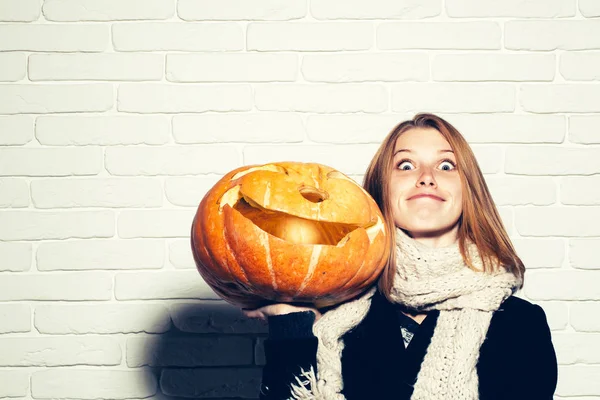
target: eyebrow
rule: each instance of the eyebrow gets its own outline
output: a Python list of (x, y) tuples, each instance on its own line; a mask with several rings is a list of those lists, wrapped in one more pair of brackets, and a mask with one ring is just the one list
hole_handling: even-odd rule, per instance
[[(409, 149), (400, 149), (396, 151), (395, 151), (393, 155), (394, 156), (399, 153), (402, 152), (407, 152), (409, 153), (413, 152)], [(440, 150), (439, 153), (454, 153), (452, 149), (443, 149), (445, 150)]]

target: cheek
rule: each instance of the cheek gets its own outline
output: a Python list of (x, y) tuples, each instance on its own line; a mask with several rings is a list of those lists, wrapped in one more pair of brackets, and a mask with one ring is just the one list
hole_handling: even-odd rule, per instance
[(462, 187), (461, 183), (459, 179), (449, 182), (449, 191), (452, 197), (453, 204), (452, 205), (453, 210), (458, 214), (462, 213), (463, 195)]

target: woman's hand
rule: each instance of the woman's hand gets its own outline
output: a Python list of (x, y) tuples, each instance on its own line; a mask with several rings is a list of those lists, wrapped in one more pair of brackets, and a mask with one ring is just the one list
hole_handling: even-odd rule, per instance
[(252, 318), (256, 318), (261, 320), (266, 321), (269, 316), (281, 315), (288, 314), (296, 312), (308, 311), (312, 311), (315, 315), (315, 321), (317, 321), (322, 315), (316, 308), (303, 306), (298, 306), (290, 304), (282, 303), (273, 304), (254, 309), (242, 309), (243, 314), (247, 317)]

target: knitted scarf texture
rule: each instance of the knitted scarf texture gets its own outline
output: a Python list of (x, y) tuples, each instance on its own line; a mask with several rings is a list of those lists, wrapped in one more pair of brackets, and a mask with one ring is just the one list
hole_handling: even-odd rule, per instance
[[(500, 267), (496, 273), (483, 273), (483, 263), (474, 244), (469, 244), (467, 248), (472, 264), (481, 271), (473, 271), (464, 262), (457, 243), (444, 248), (432, 248), (415, 241), (400, 229), (396, 229), (396, 254), (397, 266), (390, 296), (394, 302), (419, 312), (440, 310), (436, 326), (418, 375), (411, 400), (424, 400), (446, 399), (478, 400), (478, 378), (476, 368), (480, 348), (485, 338), (494, 311), (516, 290), (521, 281)], [(367, 314), (376, 288), (372, 288), (354, 300), (343, 304), (325, 313), (313, 326), (313, 331), (319, 342), (317, 353), (317, 374), (313, 369), (303, 372), (292, 387), (292, 400), (346, 400), (341, 393), (343, 386), (341, 363), (341, 356), (344, 345), (342, 336), (361, 322)]]

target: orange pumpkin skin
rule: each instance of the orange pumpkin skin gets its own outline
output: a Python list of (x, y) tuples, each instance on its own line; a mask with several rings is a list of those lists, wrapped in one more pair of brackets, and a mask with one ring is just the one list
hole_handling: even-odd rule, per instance
[(228, 173), (205, 195), (198, 208), (192, 224), (191, 239), (192, 252), (199, 272), (207, 283), (223, 299), (237, 306), (251, 308), (274, 302), (310, 303), (319, 308), (336, 304), (360, 294), (376, 280), (384, 267), (390, 251), (389, 234), (378, 206), (365, 190), (348, 177), (330, 167), (313, 163), (280, 162), (261, 166), (244, 166)]

